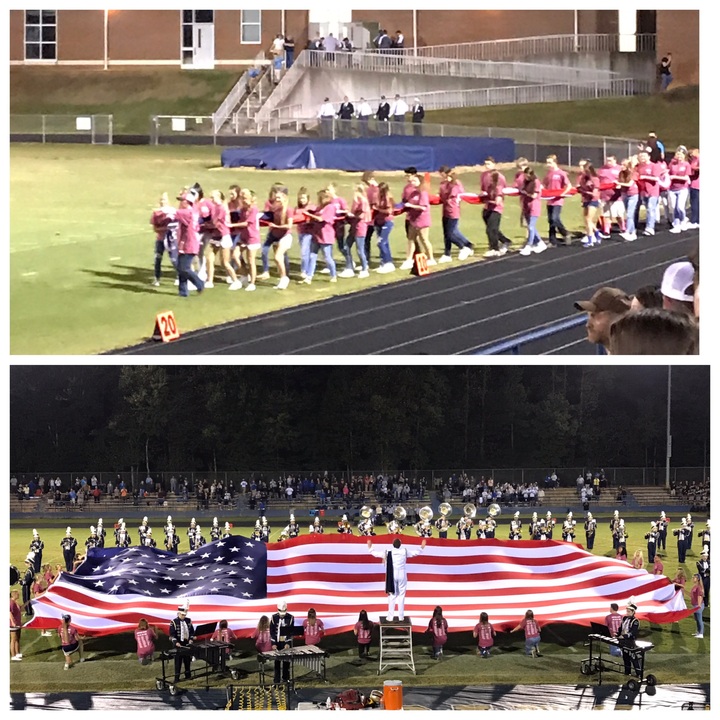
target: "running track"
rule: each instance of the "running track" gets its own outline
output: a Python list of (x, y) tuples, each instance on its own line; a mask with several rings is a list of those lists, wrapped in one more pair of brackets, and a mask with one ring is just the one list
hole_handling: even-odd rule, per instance
[[(497, 259), (460, 265), (426, 276), (370, 289), (189, 333), (172, 343), (164, 344), (147, 343), (119, 351), (125, 354), (216, 354), (251, 355), (310, 354), (342, 355), (391, 354), (471, 354), (478, 349), (576, 315), (573, 302), (590, 297), (596, 288), (606, 285), (620, 287), (631, 293), (645, 284), (660, 283), (664, 269), (674, 261), (685, 258), (698, 244), (699, 231), (691, 230), (676, 236), (666, 231), (629, 243), (613, 239), (589, 250), (575, 243), (570, 247), (551, 248), (542, 254), (523, 257), (514, 253)], [(583, 326), (532, 343), (521, 350), (526, 354), (592, 354), (595, 350), (586, 340)]]

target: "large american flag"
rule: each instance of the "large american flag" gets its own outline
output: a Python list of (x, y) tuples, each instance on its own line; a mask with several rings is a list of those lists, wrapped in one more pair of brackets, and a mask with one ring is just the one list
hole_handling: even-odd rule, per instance
[[(365, 538), (327, 534), (310, 535), (268, 545), (237, 535), (180, 555), (143, 547), (123, 549), (92, 549), (75, 574), (63, 573), (49, 589), (33, 601), (35, 615), (26, 628), (56, 628), (63, 613), (71, 613), (73, 624), (85, 635), (104, 635), (134, 630), (140, 618), (165, 628), (183, 601), (189, 601), (189, 616), (196, 625), (226, 619), (239, 636), (249, 636), (261, 615), (274, 613), (281, 598), (300, 622), (312, 606), (330, 634), (350, 630), (357, 621), (359, 610), (366, 609), (372, 621), (387, 613), (383, 562), (369, 554)], [(618, 560), (595, 555), (577, 545), (558, 541), (452, 540), (428, 539), (426, 549), (407, 563), (408, 585), (405, 612), (419, 631), (426, 628), (435, 606), (441, 605), (451, 631), (472, 630), (484, 610), (497, 630), (511, 630), (531, 608), (540, 624), (563, 622), (585, 625), (603, 622), (612, 601), (623, 607), (632, 598), (638, 606), (637, 617), (659, 623), (674, 622), (689, 615), (682, 593), (664, 576), (655, 576)], [(374, 549), (389, 549), (393, 536), (374, 537)], [(405, 545), (419, 545), (420, 538), (402, 538)]]

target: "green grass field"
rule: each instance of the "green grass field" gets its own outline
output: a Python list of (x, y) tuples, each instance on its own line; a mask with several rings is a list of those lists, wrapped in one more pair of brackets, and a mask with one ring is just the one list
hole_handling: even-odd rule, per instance
[[(232, 183), (255, 190), (262, 204), (272, 183), (279, 179), (287, 183), (292, 199), (302, 185), (314, 193), (333, 180), (342, 196), (349, 200), (360, 174), (322, 171), (274, 172), (219, 168), (220, 149), (192, 147), (103, 147), (18, 145), (11, 147), (11, 353), (16, 354), (80, 354), (95, 353), (144, 341), (152, 334), (156, 313), (173, 309), (181, 332), (321, 299), (384, 283), (412, 280), (407, 272), (339, 280), (331, 286), (328, 276), (317, 274), (312, 286), (292, 284), (285, 292), (274, 291), (277, 271), (271, 267), (271, 280), (260, 281), (256, 293), (227, 292), (222, 269), (218, 272), (219, 282), (200, 297), (179, 298), (168, 259), (161, 288), (152, 287), (154, 235), (148, 221), (162, 191), (174, 193), (198, 180), (207, 191), (216, 187), (225, 191)], [(479, 206), (465, 206), (460, 228), (480, 252), (465, 262), (479, 262), (487, 243)], [(509, 201), (502, 229), (520, 245), (524, 240), (517, 201)], [(393, 258), (405, 259), (406, 242), (401, 217), (391, 235)], [(569, 230), (581, 229), (580, 203), (573, 197), (564, 211), (564, 221)], [(441, 209), (434, 206), (431, 239), (437, 258), (442, 254)], [(386, 177), (397, 199), (405, 180), (400, 172)], [(478, 189), (478, 173), (462, 176), (467, 191)], [(300, 278), (297, 241), (291, 251), (294, 278)], [(456, 261), (433, 268), (435, 272), (457, 265)], [(374, 247), (371, 267), (376, 267), (378, 252)], [(548, 231), (546, 221), (541, 217), (540, 233)], [(437, 191), (440, 179), (435, 175), (432, 188)]]
[[(414, 639), (417, 675), (393, 671), (406, 685), (427, 686), (474, 684), (513, 683), (521, 677), (525, 683), (586, 683), (595, 681), (580, 674), (580, 661), (588, 655), (584, 644), (588, 629), (572, 626), (548, 625), (543, 630), (541, 647), (544, 658), (534, 659), (524, 656), (524, 642), (520, 632), (499, 634), (492, 658), (484, 661), (475, 655), (475, 646), (470, 633), (451, 634), (443, 659), (440, 663), (430, 660), (426, 638), (418, 632)], [(148, 667), (141, 667), (136, 659), (134, 638), (129, 634), (87, 640), (85, 645), (88, 661), (69, 672), (63, 672), (63, 659), (57, 637), (42, 637), (39, 631), (24, 631), (22, 641), (23, 662), (10, 664), (10, 692), (94, 691), (101, 692), (154, 688), (154, 677), (160, 673), (159, 661)], [(705, 610), (705, 640), (694, 639), (695, 625), (693, 617), (674, 624), (658, 625), (641, 622), (641, 637), (654, 643), (655, 647), (647, 658), (647, 671), (656, 675), (660, 684), (708, 682), (710, 678), (710, 643), (709, 610)], [(377, 678), (377, 639), (373, 645), (372, 660), (363, 664), (357, 658), (354, 637), (348, 633), (326, 639), (324, 643), (331, 653), (327, 663), (327, 676), (330, 687), (380, 688), (383, 678)], [(253, 685), (257, 682), (255, 654), (251, 641), (243, 639), (237, 644), (238, 658), (232, 665), (243, 671), (239, 684)], [(60, 528), (37, 527), (45, 544), (43, 562), (62, 563), (59, 545), (65, 527)], [(31, 537), (31, 527), (10, 530), (10, 562), (21, 568)], [(594, 552), (600, 555), (613, 555), (605, 518), (601, 517)], [(644, 548), (644, 541), (635, 544), (632, 539), (642, 537), (649, 525), (644, 522), (628, 522), (628, 551), (631, 555), (638, 546)], [(662, 555), (666, 574), (673, 577), (678, 566), (676, 550), (668, 539), (668, 550)], [(687, 575), (691, 576), (699, 555), (698, 539), (694, 538), (693, 547), (684, 566)], [(76, 537), (85, 539), (90, 516), (71, 521)], [(187, 551), (184, 527), (180, 525), (181, 551)], [(235, 534), (249, 533), (251, 527), (237, 524)], [(607, 675), (605, 683), (620, 681), (620, 675)], [(202, 687), (204, 680), (189, 682), (188, 687)], [(309, 678), (298, 685), (316, 686), (316, 682)], [(500, 535), (505, 536), (507, 527), (503, 522)], [(295, 616), (303, 616), (304, 610), (298, 609)], [(279, 526), (271, 539), (278, 539)], [(685, 596), (689, 605), (689, 585)]]

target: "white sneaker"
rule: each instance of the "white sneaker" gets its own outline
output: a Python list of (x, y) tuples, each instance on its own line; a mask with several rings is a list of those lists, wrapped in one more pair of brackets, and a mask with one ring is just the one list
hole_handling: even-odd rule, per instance
[(174, 282), (175, 287), (176, 286), (179, 286), (179, 278), (176, 278)]
[(307, 275), (304, 271), (300, 273), (300, 276), (303, 281), (307, 276)]
[(262, 280), (266, 280), (270, 278), (270, 275), (268, 271), (266, 271), (262, 273), (258, 275), (257, 274), (257, 279)]
[(334, 277), (330, 277), (329, 281), (332, 283), (337, 283), (337, 276), (332, 276)]
[(636, 233), (632, 233), (624, 232), (625, 233), (621, 233), (621, 237), (626, 241), (630, 242), (633, 241), (637, 239), (637, 237)]
[(11, 661), (21, 661), (22, 659), (23, 658), (17, 655), (11, 657)]
[(306, 276), (297, 282), (301, 285), (303, 284), (310, 285), (312, 282), (312, 278), (308, 276)]
[(656, 230), (647, 228), (647, 229), (644, 230), (643, 235), (648, 236), (653, 236), (655, 235), (655, 231)]
[(226, 276), (225, 278), (225, 282), (228, 284), (233, 284), (233, 281), (231, 277), (230, 276)]
[(245, 287), (245, 291), (251, 292), (256, 290), (256, 285), (252, 283), (250, 283)]
[[(41, 636), (43, 636), (48, 637), (53, 635), (53, 633), (52, 632), (48, 630), (44, 630), (43, 632), (42, 630)], [(21, 653), (20, 656), (21, 657), (22, 657)]]
[[(452, 258), (450, 256), (446, 255), (442, 255), (439, 260), (438, 262), (441, 264), (449, 263), (452, 262)], [(458, 258), (459, 256), (459, 259), (464, 259), (461, 257), (462, 251), (463, 253), (464, 248), (460, 251)]]
[(504, 255), (508, 252), (509, 248), (509, 246), (505, 244), (502, 244), (499, 249), (498, 253), (500, 256)]
[(698, 634), (694, 636), (698, 639), (704, 639), (704, 635), (702, 634)]
[(679, 234), (683, 229), (679, 223), (674, 225), (673, 226), (669, 231), (671, 233), (675, 234)]
[(346, 278), (355, 277), (355, 273), (352, 269), (348, 268), (346, 268), (346, 269), (342, 271), (337, 275), (342, 278)]
[(498, 257), (502, 254), (499, 250), (495, 250), (491, 249), (484, 253), (483, 257), (489, 258), (492, 257)]
[(198, 276), (204, 283), (207, 279), (207, 273), (205, 269), (201, 269), (198, 273)]
[(542, 240), (539, 241), (539, 242), (532, 247), (532, 252), (538, 254), (536, 253), (541, 253), (547, 250), (547, 244)]
[(275, 289), (279, 289), (282, 290), (286, 289), (289, 285), (290, 281), (288, 276), (286, 276), (281, 278), (279, 282), (275, 287)]
[(208, 289), (214, 288), (214, 283), (210, 281), (206, 281), (204, 285), (205, 288)]
[(526, 256), (528, 256), (532, 254), (533, 250), (531, 246), (530, 245), (526, 245), (519, 251), (519, 255)]
[(458, 254), (458, 260), (464, 260), (473, 255), (474, 253), (473, 249), (469, 247), (462, 247)]
[(412, 269), (412, 268), (414, 264), (414, 259), (410, 258), (404, 261), (400, 266), (400, 270), (407, 270)]
[(427, 266), (433, 266), (437, 265), (437, 261), (433, 258), (429, 258), (426, 263)]
[(64, 666), (64, 670), (68, 670), (70, 666), (66, 663)]
[(325, 267), (319, 271), (321, 275), (322, 274), (330, 274), (330, 269), (327, 267)]
[(581, 243), (583, 247), (584, 247), (588, 248), (593, 246), (594, 242), (593, 238), (587, 237), (588, 236), (584, 237)]
[(697, 223), (688, 222), (686, 228), (687, 229), (697, 229), (699, 228), (699, 224)]
[(369, 271), (367, 270), (362, 270), (358, 273), (357, 277), (361, 279), (368, 278), (369, 276)]
[[(159, 279), (155, 279), (152, 281), (152, 285), (156, 287), (160, 286), (160, 281)], [(178, 282), (179, 284), (179, 281)]]
[(239, 279), (236, 281), (231, 283), (228, 288), (229, 290), (233, 291), (242, 289), (243, 286), (241, 281)]
[(376, 272), (382, 274), (386, 274), (395, 271), (395, 266), (391, 263), (386, 263), (377, 268)]

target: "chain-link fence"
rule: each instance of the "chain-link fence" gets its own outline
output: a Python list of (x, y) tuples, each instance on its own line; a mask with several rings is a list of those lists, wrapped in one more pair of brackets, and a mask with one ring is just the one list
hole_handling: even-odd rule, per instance
[(217, 135), (214, 126), (213, 116), (174, 116), (156, 115), (151, 117), (150, 128), (150, 144), (156, 145), (180, 141), (184, 143), (206, 144), (210, 142), (215, 145)]
[(28, 115), (10, 114), (10, 142), (75, 143), (82, 143), (111, 145), (113, 141), (113, 115)]

